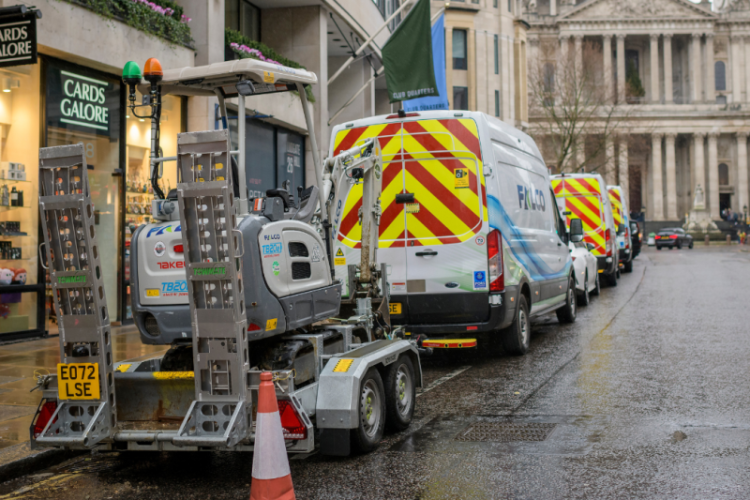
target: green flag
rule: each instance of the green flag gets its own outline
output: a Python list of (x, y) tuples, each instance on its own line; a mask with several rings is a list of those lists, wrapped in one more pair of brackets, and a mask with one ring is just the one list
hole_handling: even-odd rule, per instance
[(439, 95), (434, 75), (430, 13), (430, 0), (419, 0), (416, 4), (390, 37), (382, 50), (382, 55), (390, 103), (421, 97)]

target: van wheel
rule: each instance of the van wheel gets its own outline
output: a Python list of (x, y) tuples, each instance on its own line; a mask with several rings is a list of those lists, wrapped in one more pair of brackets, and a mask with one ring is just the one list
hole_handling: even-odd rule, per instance
[(565, 305), (557, 310), (556, 313), (558, 320), (562, 323), (572, 323), (576, 321), (577, 307), (577, 299), (575, 289), (575, 281), (571, 276), (569, 283)]
[(688, 247), (689, 249), (693, 249), (693, 241), (691, 240)]
[(376, 448), (383, 436), (385, 424), (386, 409), (385, 398), (385, 393), (381, 376), (375, 367), (369, 369), (360, 385), (358, 416), (358, 427), (352, 430), (352, 441), (356, 449), (360, 452), (370, 452)]
[(402, 431), (408, 428), (412, 420), (415, 407), (416, 391), (413, 363), (408, 355), (402, 354), (395, 363), (388, 366), (385, 378), (386, 402), (386, 427), (395, 431)]
[(612, 287), (616, 287), (617, 285), (617, 274), (616, 272), (611, 274), (606, 275), (607, 279), (607, 284)]
[(600, 279), (600, 275), (597, 271), (594, 291), (593, 289), (590, 294), (598, 296), (600, 293), (601, 288)]
[(632, 260), (625, 263), (623, 268), (623, 272), (627, 273), (631, 273), (633, 269), (633, 265)]
[(584, 285), (584, 290), (580, 295), (580, 301), (581, 305), (585, 306), (589, 305), (590, 301), (590, 295), (588, 281), (588, 274), (586, 271)]
[(527, 300), (523, 294), (519, 294), (519, 303), (515, 318), (511, 326), (502, 331), (503, 341), (505, 349), (508, 353), (515, 355), (523, 355), (528, 351), (530, 340), (531, 328)]

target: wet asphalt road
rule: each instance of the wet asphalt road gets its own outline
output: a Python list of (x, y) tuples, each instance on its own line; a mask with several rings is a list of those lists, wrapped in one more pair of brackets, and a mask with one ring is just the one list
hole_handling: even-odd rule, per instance
[[(452, 374), (418, 398), (414, 424), (404, 433), (388, 435), (378, 450), (370, 455), (338, 459), (315, 456), (290, 462), (298, 499), (750, 499), (750, 269), (750, 253), (737, 247), (697, 247), (693, 250), (646, 250), (635, 262), (633, 274), (623, 274), (618, 287), (605, 289), (588, 307), (580, 309), (576, 324), (564, 326), (552, 315), (536, 319), (530, 352), (525, 357), (511, 357), (498, 352), (469, 351), (434, 357), (422, 363), (427, 384)], [(73, 464), (84, 473), (70, 475), (71, 469), (60, 468), (0, 485), (0, 496), (25, 488), (19, 498), (91, 499), (248, 499), (252, 455), (220, 453), (164, 453), (160, 454), (102, 454)], [(510, 429), (528, 428), (519, 424), (540, 423), (549, 433), (544, 441), (457, 441), (472, 423), (511, 423)]]

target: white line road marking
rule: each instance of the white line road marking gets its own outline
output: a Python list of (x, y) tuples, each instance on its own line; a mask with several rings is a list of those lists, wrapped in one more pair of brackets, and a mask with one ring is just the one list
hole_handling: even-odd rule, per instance
[(434, 381), (426, 387), (421, 390), (417, 395), (418, 397), (426, 393), (439, 386), (462, 373), (473, 367), (471, 366), (464, 366), (452, 372), (441, 377)]

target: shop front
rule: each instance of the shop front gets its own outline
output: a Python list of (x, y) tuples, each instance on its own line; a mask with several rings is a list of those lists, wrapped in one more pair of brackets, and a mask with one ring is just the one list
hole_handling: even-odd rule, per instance
[[(129, 238), (138, 225), (149, 222), (152, 196), (149, 167), (150, 145), (150, 122), (131, 115), (126, 107), (125, 90), (118, 76), (50, 57), (40, 56), (35, 64), (0, 68), (0, 197), (0, 341), (58, 332), (49, 282), (49, 276), (40, 257), (44, 249), (38, 248), (41, 241), (38, 204), (38, 147), (84, 143), (104, 278), (108, 309), (115, 325), (130, 321), (129, 278)], [(172, 155), (176, 152), (176, 134), (184, 129), (182, 99), (169, 96), (164, 102), (161, 154)], [(176, 186), (176, 177), (165, 171), (165, 186)]]

